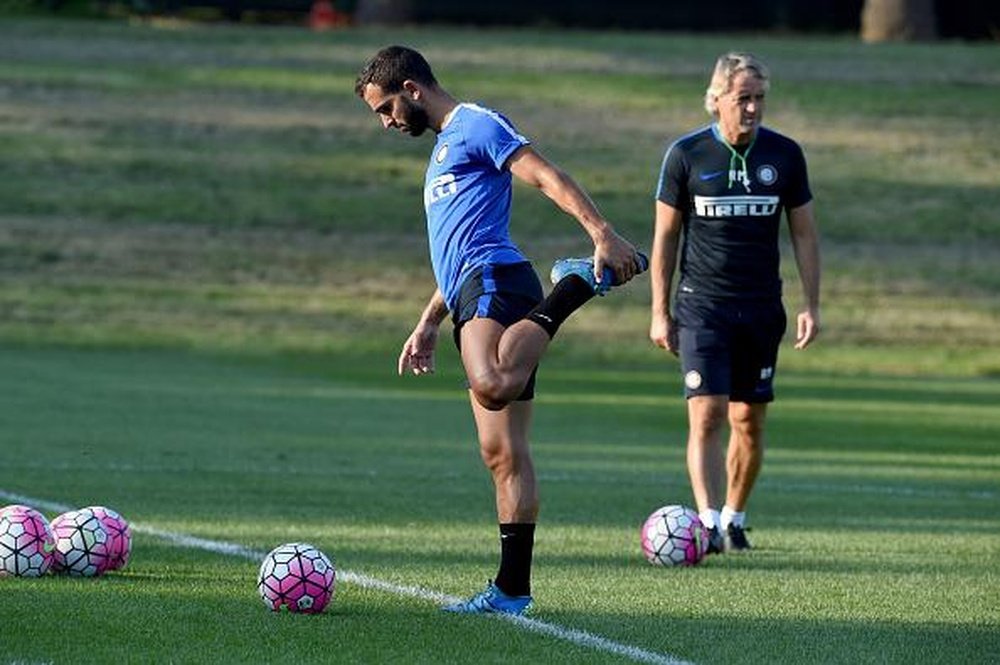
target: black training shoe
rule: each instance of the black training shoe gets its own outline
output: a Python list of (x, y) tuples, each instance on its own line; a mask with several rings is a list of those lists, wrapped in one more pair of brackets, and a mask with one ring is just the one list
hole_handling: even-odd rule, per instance
[(708, 539), (708, 546), (705, 554), (722, 554), (725, 550), (725, 542), (721, 533), (717, 527), (713, 527), (707, 531)]
[(746, 536), (744, 528), (731, 523), (727, 528), (725, 540), (725, 548), (728, 550), (739, 551), (743, 551), (752, 549), (751, 545)]

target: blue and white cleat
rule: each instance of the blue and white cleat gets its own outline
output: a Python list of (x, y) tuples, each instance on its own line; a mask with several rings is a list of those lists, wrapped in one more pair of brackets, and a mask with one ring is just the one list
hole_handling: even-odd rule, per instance
[(486, 589), (467, 600), (443, 607), (442, 611), (464, 614), (479, 614), (500, 613), (520, 616), (528, 612), (532, 604), (532, 596), (510, 596), (501, 591), (491, 580), (487, 585)]
[[(609, 268), (604, 269), (602, 282), (598, 283), (594, 275), (594, 262), (592, 257), (583, 257), (581, 258), (564, 258), (556, 261), (550, 273), (550, 279), (553, 285), (557, 283), (567, 276), (575, 274), (585, 280), (593, 289), (596, 295), (603, 296), (614, 286), (619, 286), (621, 282), (616, 282), (613, 271)], [(648, 259), (643, 253), (637, 253), (639, 268), (637, 275), (648, 270)]]

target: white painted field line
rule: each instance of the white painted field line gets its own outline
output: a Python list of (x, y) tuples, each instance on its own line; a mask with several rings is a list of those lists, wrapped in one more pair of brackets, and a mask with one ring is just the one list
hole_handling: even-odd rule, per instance
[[(569, 628), (532, 618), (503, 615), (493, 615), (524, 629), (585, 647), (631, 659), (638, 662), (660, 665), (691, 665), (688, 661), (614, 641), (586, 631)], [(180, 547), (195, 549), (242, 558), (255, 562), (260, 562), (266, 553), (245, 547), (238, 544), (201, 538), (131, 522), (132, 531), (160, 538)], [(363, 587), (402, 596), (407, 596), (443, 605), (460, 601), (458, 597), (420, 587), (400, 585), (358, 573), (337, 569), (338, 580)], [(0, 499), (59, 513), (74, 510), (73, 506), (13, 493), (0, 488)]]

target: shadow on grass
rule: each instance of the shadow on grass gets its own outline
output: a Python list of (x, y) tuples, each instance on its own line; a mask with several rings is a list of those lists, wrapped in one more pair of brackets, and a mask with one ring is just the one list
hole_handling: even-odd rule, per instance
[[(861, 618), (855, 621), (840, 621), (805, 617), (793, 619), (757, 619), (726, 615), (724, 593), (720, 591), (720, 617), (692, 616), (682, 608), (666, 607), (659, 617), (619, 617), (618, 624), (623, 628), (612, 638), (651, 649), (664, 651), (697, 662), (718, 664), (777, 663), (894, 663), (907, 664), (911, 663), (951, 665), (993, 662), (1000, 649), (1000, 634), (995, 626), (952, 625), (941, 623), (871, 621)], [(545, 612), (545, 618), (561, 624), (585, 627), (600, 624), (615, 623), (615, 618), (555, 612)]]

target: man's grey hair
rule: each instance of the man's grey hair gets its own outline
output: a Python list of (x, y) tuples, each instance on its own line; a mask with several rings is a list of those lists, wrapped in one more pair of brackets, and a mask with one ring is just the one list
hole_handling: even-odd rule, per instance
[(739, 73), (747, 71), (751, 72), (764, 83), (765, 92), (769, 87), (769, 81), (770, 75), (767, 66), (758, 58), (752, 54), (743, 52), (730, 52), (719, 57), (717, 61), (708, 87), (706, 91), (704, 103), (707, 111), (710, 115), (717, 116), (718, 112), (717, 100), (732, 88), (733, 80)]

